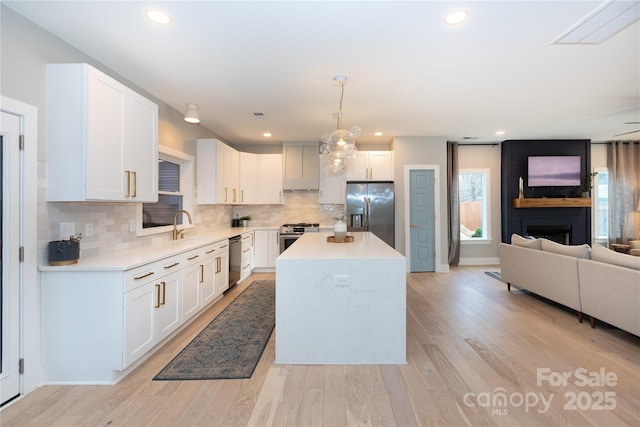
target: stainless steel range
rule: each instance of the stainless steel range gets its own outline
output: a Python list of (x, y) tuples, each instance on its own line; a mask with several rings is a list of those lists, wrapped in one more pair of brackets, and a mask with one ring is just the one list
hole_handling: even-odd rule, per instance
[(285, 224), (280, 227), (280, 253), (284, 252), (287, 248), (297, 240), (300, 236), (306, 232), (319, 232), (319, 223), (298, 223), (296, 224)]

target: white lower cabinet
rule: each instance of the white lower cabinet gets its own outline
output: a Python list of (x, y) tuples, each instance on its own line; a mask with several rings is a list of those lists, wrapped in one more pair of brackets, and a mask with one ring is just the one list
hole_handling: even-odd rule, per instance
[(160, 278), (126, 293), (125, 298), (125, 346), (124, 365), (128, 366), (177, 329), (181, 325), (180, 308), (180, 290), (181, 272), (179, 271)]
[(208, 305), (217, 299), (228, 286), (228, 239), (126, 270), (97, 266), (93, 268), (42, 268), (40, 272), (43, 368), (45, 384), (114, 384), (126, 374), (126, 370)]
[[(184, 261), (181, 257), (174, 257), (154, 263), (148, 273), (144, 273), (145, 266), (134, 270), (133, 277), (128, 280), (126, 284), (128, 290), (124, 296), (124, 367), (128, 367), (140, 357), (173, 332), (182, 324), (181, 285), (183, 276), (181, 266)], [(165, 271), (173, 271), (166, 275)], [(139, 269), (142, 274), (137, 274)]]
[(202, 256), (199, 250), (190, 252), (186, 256), (186, 266), (183, 271), (182, 284), (182, 293), (181, 297), (182, 305), (182, 318), (184, 322), (189, 319), (199, 311), (201, 307), (201, 299), (200, 288), (202, 273)]
[(216, 258), (215, 283), (215, 289), (216, 297), (223, 294), (229, 287), (229, 248), (228, 243), (222, 246), (217, 254)]
[(275, 263), (276, 259), (279, 254), (279, 230), (254, 230), (254, 262), (253, 267), (254, 269), (263, 268), (275, 268)]
[(241, 252), (240, 273), (239, 282), (240, 282), (247, 278), (251, 274), (252, 270), (253, 248), (254, 233), (252, 232), (241, 234), (242, 239), (241, 242)]

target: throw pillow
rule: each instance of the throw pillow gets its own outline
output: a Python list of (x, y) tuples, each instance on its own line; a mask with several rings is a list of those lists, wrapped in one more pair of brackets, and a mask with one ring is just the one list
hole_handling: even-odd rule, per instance
[(541, 246), (543, 251), (545, 251), (568, 256), (585, 259), (591, 259), (591, 249), (588, 244), (576, 245), (564, 245), (547, 239), (541, 238)]
[(640, 270), (640, 257), (637, 257), (613, 251), (601, 245), (594, 245), (592, 251), (592, 260), (616, 265), (633, 269)]
[(511, 237), (511, 244), (514, 245), (534, 249), (540, 250), (541, 246), (540, 239), (534, 239), (526, 238), (514, 233)]

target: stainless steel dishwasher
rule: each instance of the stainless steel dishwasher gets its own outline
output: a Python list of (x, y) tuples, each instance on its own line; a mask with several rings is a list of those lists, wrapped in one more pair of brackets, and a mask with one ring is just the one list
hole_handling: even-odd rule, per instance
[(229, 289), (233, 286), (239, 281), (241, 268), (242, 248), (242, 239), (240, 234), (229, 239), (229, 245), (230, 249), (229, 256)]

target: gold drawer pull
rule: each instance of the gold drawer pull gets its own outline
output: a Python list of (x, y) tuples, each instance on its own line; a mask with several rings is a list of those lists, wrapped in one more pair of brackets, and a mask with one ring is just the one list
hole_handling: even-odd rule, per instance
[(156, 274), (152, 271), (150, 272), (149, 272), (140, 276), (138, 276), (134, 277), (134, 280), (139, 280), (143, 278), (148, 277), (154, 274)]
[(199, 258), (199, 255), (194, 255), (192, 256), (187, 258), (188, 261), (192, 261), (191, 260)]
[(180, 264), (179, 262), (173, 262), (175, 263), (165, 266), (164, 265), (164, 269), (169, 269), (174, 267)]
[(157, 293), (157, 298), (155, 308), (159, 308), (160, 306), (160, 284), (157, 284), (155, 285)]
[(131, 188), (130, 178), (131, 172), (129, 171), (125, 171), (126, 175), (127, 185), (127, 190), (125, 196), (126, 197), (130, 197), (130, 186)]
[(133, 176), (133, 193), (132, 197), (137, 197), (137, 172), (135, 171), (132, 172)]
[(204, 281), (204, 265), (201, 264), (200, 267), (200, 281), (198, 282), (203, 283)]
[(208, 251), (206, 251), (206, 254), (209, 254), (216, 251), (216, 248), (212, 249)]
[(163, 281), (162, 284), (163, 291), (162, 294), (162, 305), (165, 305), (166, 301), (166, 282)]

